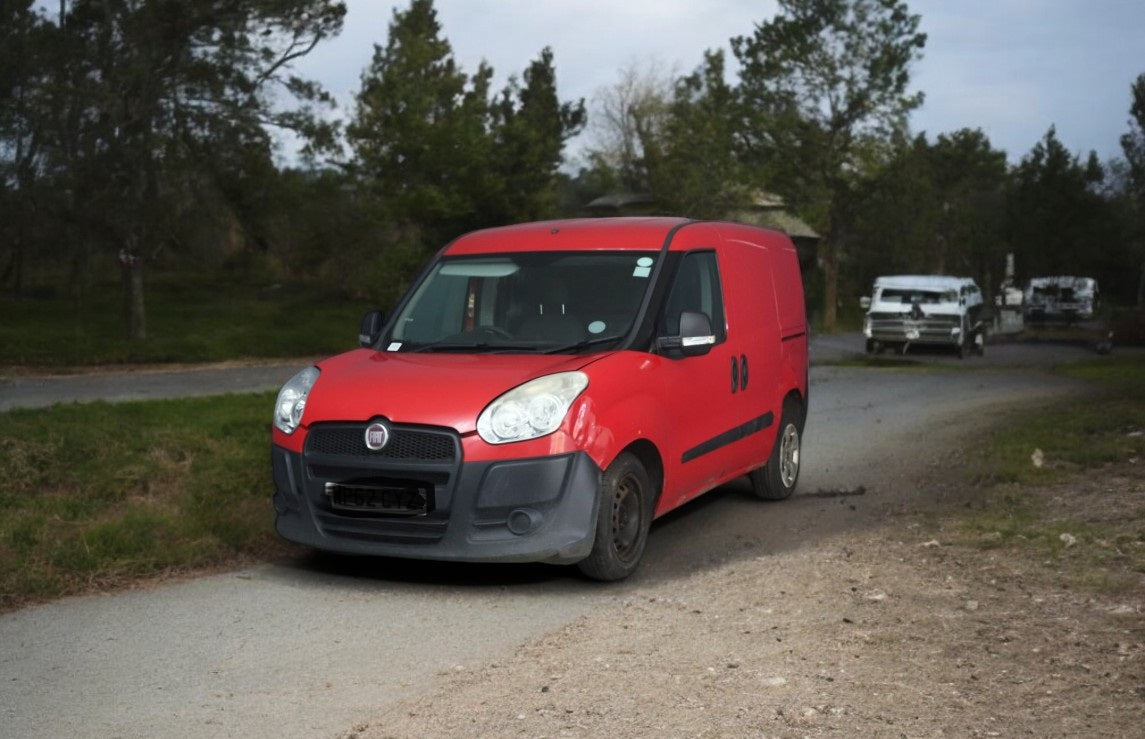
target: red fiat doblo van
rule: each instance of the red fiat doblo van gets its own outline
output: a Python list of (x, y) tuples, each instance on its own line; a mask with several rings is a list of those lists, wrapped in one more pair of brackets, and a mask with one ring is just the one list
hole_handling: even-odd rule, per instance
[(808, 342), (802, 283), (795, 248), (783, 233), (738, 224), (667, 218), (606, 218), (532, 223), (478, 231), (458, 238), (435, 257), (387, 319), (376, 311), (363, 317), (359, 348), (323, 361), (299, 373), (282, 388), (275, 406), (272, 455), (277, 531), (286, 539), (328, 551), (434, 560), (573, 563), (594, 580), (618, 580), (634, 572), (641, 558), (652, 520), (727, 481), (747, 474), (761, 499), (785, 499), (796, 488), (808, 387)]

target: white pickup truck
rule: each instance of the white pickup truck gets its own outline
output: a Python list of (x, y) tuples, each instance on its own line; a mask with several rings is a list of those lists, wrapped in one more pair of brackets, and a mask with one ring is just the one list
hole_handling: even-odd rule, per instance
[(953, 276), (898, 275), (877, 277), (870, 296), (862, 298), (861, 304), (867, 311), (863, 326), (867, 352), (873, 354), (891, 347), (904, 354), (912, 345), (927, 345), (954, 348), (961, 358), (972, 352), (982, 355), (985, 347), (986, 327), (983, 317), (983, 296), (973, 279)]

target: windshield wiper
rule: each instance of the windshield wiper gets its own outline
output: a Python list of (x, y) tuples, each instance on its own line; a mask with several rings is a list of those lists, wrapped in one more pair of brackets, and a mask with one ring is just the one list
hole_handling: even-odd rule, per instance
[(410, 350), (410, 353), (445, 351), (455, 351), (464, 350), (483, 351), (491, 348), (492, 345), (486, 342), (473, 343), (471, 342), (455, 342), (439, 341), (419, 346)]
[(547, 354), (576, 353), (593, 346), (619, 340), (623, 338), (625, 334), (619, 334), (600, 337), (596, 337), (582, 340), (569, 345), (561, 346), (552, 349), (548, 349), (540, 353)]

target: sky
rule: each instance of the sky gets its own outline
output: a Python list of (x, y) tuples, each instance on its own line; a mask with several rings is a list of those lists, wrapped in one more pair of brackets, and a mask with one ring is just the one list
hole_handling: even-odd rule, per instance
[[(1092, 150), (1104, 161), (1121, 155), (1119, 137), (1129, 129), (1130, 85), (1145, 69), (1145, 0), (906, 0), (910, 11), (921, 16), (920, 30), (929, 36), (921, 59), (912, 66), (912, 89), (924, 92), (926, 101), (911, 117), (912, 131), (935, 137), (964, 128), (981, 128), (992, 144), (1016, 163), (1043, 139), (1052, 125), (1065, 148), (1084, 158)], [(765, 0), (435, 0), (438, 19), (464, 73), (473, 74), (483, 59), (495, 69), (494, 90), (503, 87), (510, 75), (518, 77), (546, 46), (552, 48), (559, 96), (564, 102), (584, 98), (591, 114), (594, 96), (618, 82), (622, 69), (652, 67), (677, 74), (688, 74), (702, 63), (704, 51), (723, 48), (731, 67), (730, 38), (752, 34), (756, 25), (776, 14), (777, 2)], [(321, 46), (295, 68), (321, 83), (339, 99), (343, 114), (351, 112), (362, 73), (371, 61), (375, 43), (384, 47), (394, 8), (407, 9), (408, 1), (350, 0), (343, 34)], [(572, 156), (589, 141), (584, 135), (569, 145)]]

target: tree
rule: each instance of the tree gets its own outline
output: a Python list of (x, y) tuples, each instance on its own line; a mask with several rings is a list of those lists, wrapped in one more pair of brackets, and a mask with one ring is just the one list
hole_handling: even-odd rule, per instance
[(456, 65), (449, 42), (443, 38), (432, 0), (413, 0), (405, 11), (394, 9), (386, 46), (375, 45), (372, 63), (363, 74), (354, 117), (346, 132), (355, 156), (353, 166), (395, 220), (424, 228), (440, 227), (440, 237), (457, 230), (456, 222), (471, 217), (475, 208), (467, 200), (465, 183), (460, 180), (459, 173), (481, 173), (489, 144), (486, 134), (487, 101), (492, 69), (483, 64), (472, 80)]
[(909, 140), (898, 141), (879, 156), (857, 182), (853, 214), (847, 218), (852, 225), (850, 250), (858, 287), (867, 288), (875, 276), (890, 273), (924, 273), (970, 275), (989, 293), (1004, 259), (1006, 247), (1004, 198), (1008, 175), (1005, 152), (993, 149), (987, 137), (978, 129), (962, 129), (949, 134), (940, 134), (932, 145), (924, 133)]
[(494, 101), (489, 93), (493, 69), (483, 62), (471, 78), (458, 67), (431, 0), (412, 0), (407, 10), (394, 10), (386, 46), (376, 46), (371, 66), (363, 74), (355, 115), (346, 132), (355, 156), (351, 166), (388, 215), (428, 246), (437, 245), (471, 228), (553, 214), (557, 196), (557, 174), (565, 141), (579, 130), (584, 121), (583, 103), (561, 103), (557, 97), (552, 54), (547, 48), (525, 71), (523, 88), (514, 78)]
[(882, 151), (874, 155), (856, 185), (850, 201), (852, 212), (847, 215), (851, 233), (849, 246), (850, 268), (847, 273), (854, 282), (847, 287), (866, 292), (878, 275), (898, 273), (926, 273), (931, 271), (940, 211), (940, 201), (931, 164), (931, 145), (923, 134), (912, 139), (898, 138)]
[(736, 154), (739, 135), (740, 110), (736, 92), (725, 80), (725, 59), (722, 51), (708, 51), (701, 67), (677, 81), (669, 113), (658, 139), (649, 138), (643, 141), (653, 196), (671, 212), (694, 217), (722, 218), (761, 181), (761, 175), (741, 166)]
[[(146, 337), (143, 291), (143, 265), (165, 248), (178, 244), (178, 220), (192, 211), (201, 191), (213, 188), (217, 172), (241, 169), (251, 150), (270, 151), (269, 125), (319, 133), (307, 107), (324, 99), (317, 86), (291, 75), (291, 63), (313, 49), (321, 40), (339, 32), (346, 7), (338, 0), (62, 0), (47, 72), (52, 80), (38, 88), (41, 99), (28, 122), (43, 134), (36, 175), (66, 193), (65, 218), (75, 221), (84, 238), (117, 253), (123, 274), (125, 314), (129, 337)], [(283, 92), (300, 106), (285, 110), (279, 103)]]
[(753, 35), (734, 38), (731, 47), (741, 66), (739, 90), (744, 114), (741, 160), (768, 172), (773, 179), (772, 189), (783, 194), (824, 236), (819, 248), (824, 275), (823, 328), (832, 331), (836, 321), (838, 269), (850, 225), (844, 219), (860, 158), (871, 140), (885, 139), (906, 128), (906, 114), (921, 103), (922, 95), (908, 93), (911, 65), (920, 55), (927, 36), (918, 31), (920, 17), (910, 13), (903, 0), (779, 0), (780, 11), (774, 18), (758, 25)]
[(671, 74), (664, 71), (655, 61), (649, 60), (643, 66), (635, 62), (620, 70), (618, 79), (613, 85), (599, 89), (594, 96), (590, 128), (593, 141), (589, 154), (590, 161), (599, 169), (611, 172), (616, 180), (616, 187), (630, 193), (649, 193), (652, 189), (647, 150), (659, 146), (669, 120), (674, 80)]
[(985, 134), (979, 129), (962, 129), (952, 133), (939, 135), (928, 156), (934, 187), (938, 220), (934, 239), (935, 256), (930, 269), (936, 273), (970, 274), (976, 278), (988, 296), (992, 294), (996, 277), (1003, 268), (1007, 247), (1004, 234), (1005, 212), (1005, 191), (1008, 175), (1006, 153), (993, 148)]
[(1017, 165), (1012, 174), (1012, 184), (1008, 199), (1010, 240), (1014, 248), (1019, 272), (1027, 276), (1062, 274), (1071, 275), (1105, 272), (1103, 256), (1116, 239), (1108, 229), (1113, 220), (1108, 204), (1098, 191), (1105, 173), (1092, 152), (1085, 162), (1064, 148), (1052, 126), (1046, 134)]
[(1131, 87), (1131, 97), (1129, 131), (1122, 135), (1120, 142), (1127, 164), (1127, 181), (1133, 224), (1130, 236), (1133, 251), (1140, 266), (1139, 277), (1136, 292), (1136, 304), (1139, 309), (1145, 309), (1145, 72), (1136, 78)]
[(49, 82), (48, 71), (51, 67), (52, 27), (34, 9), (32, 0), (19, 0), (0, 4), (0, 285), (10, 284), (14, 295), (20, 295), (24, 285), (25, 264), (38, 223), (42, 223), (41, 210), (53, 196), (52, 190), (41, 186), (37, 175), (45, 143), (50, 115), (44, 107), (46, 101), (45, 88)]
[(493, 143), (487, 168), (493, 180), (486, 192), (500, 192), (500, 204), (489, 207), (485, 212), (494, 219), (488, 224), (533, 220), (554, 216), (557, 211), (557, 179), (566, 141), (583, 129), (586, 117), (584, 102), (563, 103), (558, 99), (552, 50), (546, 47), (524, 73), (524, 88), (512, 79), (492, 109), (491, 132)]

